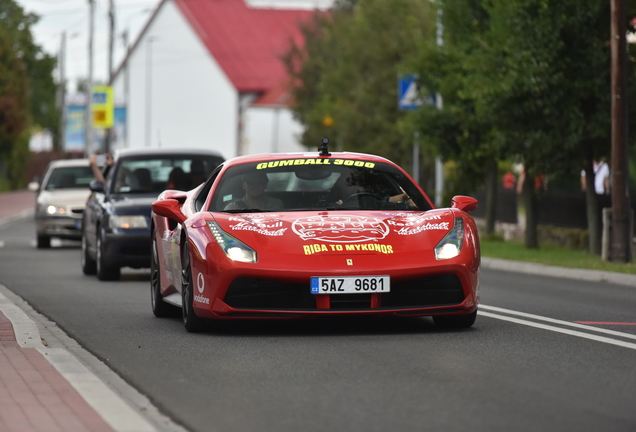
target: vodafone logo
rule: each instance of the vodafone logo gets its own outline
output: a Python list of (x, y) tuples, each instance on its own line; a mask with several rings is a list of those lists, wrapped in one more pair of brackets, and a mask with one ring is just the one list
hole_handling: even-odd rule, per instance
[(199, 292), (199, 293), (203, 293), (204, 289), (204, 278), (202, 273), (199, 273), (197, 277), (197, 288)]

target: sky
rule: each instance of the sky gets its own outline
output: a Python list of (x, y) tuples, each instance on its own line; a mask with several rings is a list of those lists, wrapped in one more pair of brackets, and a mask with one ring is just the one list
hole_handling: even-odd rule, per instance
[[(62, 34), (66, 33), (66, 60), (64, 64), (68, 93), (75, 93), (77, 79), (85, 79), (88, 75), (89, 5), (88, 0), (15, 0), (25, 11), (38, 15), (40, 20), (32, 29), (35, 42), (47, 53), (57, 57), (61, 49)], [(118, 67), (125, 53), (123, 34), (127, 30), (129, 45), (134, 42), (160, 0), (115, 0), (115, 45), (113, 59), (114, 68)], [(109, 0), (95, 0), (94, 16), (93, 79), (95, 83), (106, 83), (108, 79), (109, 7)], [(60, 70), (55, 70), (55, 79), (58, 80)]]

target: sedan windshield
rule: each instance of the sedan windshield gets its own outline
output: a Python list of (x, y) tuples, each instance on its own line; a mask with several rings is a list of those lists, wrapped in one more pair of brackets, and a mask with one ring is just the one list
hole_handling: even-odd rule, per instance
[(234, 212), (328, 210), (427, 210), (431, 208), (427, 200), (409, 178), (398, 169), (390, 164), (357, 160), (331, 159), (289, 159), (279, 161), (245, 164), (232, 167), (225, 172), (215, 192), (210, 210), (215, 211)]
[(55, 168), (51, 173), (45, 184), (44, 189), (49, 191), (63, 189), (74, 189), (78, 188), (83, 189), (88, 189), (90, 183), (94, 178), (91, 168), (88, 166), (78, 166), (74, 167), (63, 167)]
[(112, 193), (121, 194), (136, 194), (159, 193), (167, 189), (173, 189), (186, 191), (195, 187), (204, 182), (213, 169), (221, 163), (223, 159), (196, 155), (185, 155), (183, 156), (167, 156), (139, 157), (120, 160), (116, 172), (113, 173), (114, 179), (112, 186)]

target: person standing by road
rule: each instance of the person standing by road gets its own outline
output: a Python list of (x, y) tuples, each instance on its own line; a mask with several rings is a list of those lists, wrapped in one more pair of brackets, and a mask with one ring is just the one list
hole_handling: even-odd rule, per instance
[[(610, 170), (608, 164), (602, 159), (599, 161), (593, 161), (594, 181), (595, 192), (599, 195), (608, 195), (610, 192)], [(582, 191), (586, 191), (586, 175), (585, 170), (581, 170), (581, 187)]]

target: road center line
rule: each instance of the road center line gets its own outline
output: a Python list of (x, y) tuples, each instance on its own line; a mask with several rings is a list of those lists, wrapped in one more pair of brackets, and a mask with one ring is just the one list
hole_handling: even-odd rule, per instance
[(480, 304), (479, 309), (485, 309), (493, 312), (497, 312), (511, 315), (515, 315), (531, 319), (549, 322), (551, 323), (582, 329), (588, 331), (607, 334), (618, 337), (636, 340), (636, 335), (616, 331), (607, 329), (594, 327), (586, 325), (560, 320), (550, 318), (537, 315), (520, 312), (517, 311)]
[(542, 329), (574, 336), (623, 347), (636, 350), (636, 344), (617, 340), (605, 337), (562, 328), (539, 323), (501, 315), (494, 314), (487, 312), (480, 311), (479, 315), (493, 318)]
[(636, 326), (636, 322), (603, 322), (583, 321), (576, 321), (575, 323), (587, 325), (614, 325), (621, 326), (619, 325), (630, 326)]

